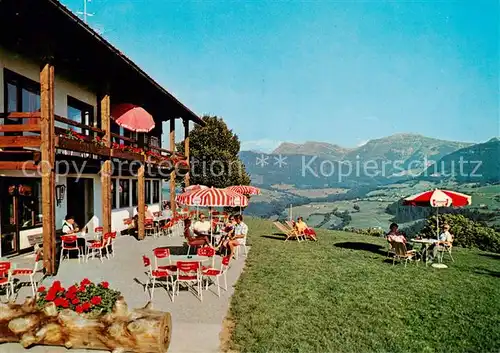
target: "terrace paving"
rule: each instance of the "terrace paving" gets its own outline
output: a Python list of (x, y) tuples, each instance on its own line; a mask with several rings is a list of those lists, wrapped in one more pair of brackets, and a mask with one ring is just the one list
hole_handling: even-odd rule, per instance
[[(230, 299), (233, 293), (233, 287), (244, 267), (245, 258), (241, 256), (236, 260), (232, 261), (227, 275), (228, 285), (228, 291), (221, 290), (221, 297), (217, 298), (215, 285), (210, 286), (208, 291), (204, 291), (202, 303), (194, 294), (182, 290), (173, 303), (163, 287), (156, 287), (154, 295), (153, 306), (155, 310), (170, 312), (172, 316), (172, 338), (168, 352), (177, 353), (219, 352), (221, 330), (223, 321), (228, 311)], [(153, 260), (152, 249), (162, 246), (170, 246), (174, 254), (186, 254), (187, 250), (181, 237), (161, 237), (156, 239), (149, 237), (141, 242), (132, 237), (124, 236), (118, 238), (115, 244), (115, 257), (109, 260), (105, 259), (103, 263), (97, 259), (91, 259), (86, 263), (79, 263), (76, 259), (64, 260), (56, 277), (43, 280), (42, 285), (49, 286), (53, 280), (60, 280), (63, 286), (67, 287), (86, 277), (95, 282), (108, 281), (111, 288), (121, 291), (127, 303), (129, 308), (143, 307), (149, 300), (149, 296), (144, 292), (143, 285), (147, 279), (142, 261), (142, 255), (146, 254)], [(101, 352), (94, 350), (68, 350), (62, 347), (35, 346), (26, 351), (19, 343), (0, 344), (0, 352), (5, 353), (31, 352), (35, 353), (82, 352)], [(19, 267), (32, 267), (33, 254), (11, 260)], [(21, 287), (16, 298), (16, 302), (23, 302), (26, 297), (31, 295), (31, 287)], [(216, 263), (216, 267), (220, 266), (220, 257)]]

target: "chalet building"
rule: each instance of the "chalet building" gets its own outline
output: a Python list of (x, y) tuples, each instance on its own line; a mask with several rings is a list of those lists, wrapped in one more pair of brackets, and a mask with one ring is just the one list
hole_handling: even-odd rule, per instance
[[(186, 171), (188, 157), (175, 154), (175, 119), (183, 119), (186, 154), (189, 154), (189, 123), (203, 124), (202, 120), (150, 77), (134, 63), (56, 0), (0, 0), (0, 221), (1, 243), (0, 257), (28, 251), (37, 243), (43, 244), (45, 269), (49, 274), (55, 272), (56, 232), (61, 228), (66, 214), (74, 215), (77, 224), (84, 225), (93, 220), (92, 226), (104, 226), (104, 232), (125, 229), (123, 220), (133, 216), (137, 205), (139, 212), (139, 237), (143, 236), (144, 203), (153, 211), (159, 211), (162, 200), (162, 179), (171, 178), (171, 203), (175, 197), (175, 174), (182, 166)], [(124, 103), (132, 104), (143, 108), (155, 118), (155, 128), (146, 134), (127, 131), (115, 124), (111, 116), (112, 105)], [(162, 125), (169, 120), (169, 150), (161, 148)]]

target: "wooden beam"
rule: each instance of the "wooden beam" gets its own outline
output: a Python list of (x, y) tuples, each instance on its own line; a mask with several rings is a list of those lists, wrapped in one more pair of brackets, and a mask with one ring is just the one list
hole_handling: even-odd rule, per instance
[[(112, 164), (111, 160), (108, 158), (101, 164), (101, 185), (102, 221), (103, 233), (111, 232), (112, 198), (111, 186)], [(100, 104), (101, 118), (101, 129), (105, 132), (103, 137), (105, 145), (108, 149), (111, 145), (111, 135), (110, 106), (111, 106), (109, 94), (105, 94), (101, 99)]]
[(37, 170), (38, 166), (32, 161), (26, 161), (22, 162), (16, 161), (0, 161), (0, 170)]
[(0, 132), (38, 132), (42, 129), (41, 128), (40, 124), (18, 124), (12, 125), (8, 124), (10, 125), (0, 125)]
[[(174, 214), (175, 215), (177, 211), (177, 209), (175, 199), (176, 195), (175, 194), (176, 178), (176, 174), (175, 167), (170, 174), (170, 208)], [(170, 150), (172, 154), (172, 156), (175, 152), (175, 119), (171, 117), (170, 122)]]
[[(190, 148), (189, 127), (189, 120), (187, 119), (183, 119), (184, 129), (184, 154), (189, 164), (190, 160)], [(185, 174), (184, 181), (185, 187), (186, 187), (190, 185), (190, 177), (189, 172)]]
[(41, 136), (0, 136), (0, 147), (41, 147)]
[(10, 112), (8, 113), (0, 113), (0, 118), (21, 119), (19, 118), (30, 119), (40, 119), (41, 117), (41, 112)]
[(55, 135), (54, 110), (54, 67), (50, 64), (45, 64), (40, 73), (40, 77), (41, 93), (40, 97), (41, 113), (41, 140), (39, 145), (41, 152), (42, 192), (43, 243), (43, 253), (44, 267), (47, 275), (51, 275), (55, 274), (56, 245), (55, 220), (55, 174), (54, 170), (55, 154), (55, 144), (54, 139)]
[(138, 233), (138, 237), (140, 240), (144, 238), (145, 234), (144, 224), (145, 220), (145, 167), (142, 163), (138, 171), (138, 218), (137, 223)]

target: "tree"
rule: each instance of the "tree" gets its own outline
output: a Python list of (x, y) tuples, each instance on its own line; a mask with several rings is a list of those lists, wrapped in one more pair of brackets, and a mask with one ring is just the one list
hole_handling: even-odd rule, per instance
[[(190, 133), (190, 161), (191, 165), (190, 174), (190, 181), (193, 185), (197, 184), (222, 188), (234, 185), (250, 185), (250, 178), (245, 169), (244, 165), (239, 158), (240, 144), (238, 137), (233, 131), (229, 129), (224, 121), (216, 116), (202, 116), (206, 126), (196, 125)], [(180, 142), (177, 146), (177, 150), (184, 153), (184, 144)]]

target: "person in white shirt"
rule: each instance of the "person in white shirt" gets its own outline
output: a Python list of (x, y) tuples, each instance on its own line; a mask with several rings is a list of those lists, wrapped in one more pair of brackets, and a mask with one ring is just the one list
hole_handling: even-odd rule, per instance
[(199, 216), (199, 220), (194, 223), (193, 230), (196, 235), (205, 235), (210, 233), (211, 225), (204, 214), (200, 214)]
[(70, 234), (75, 233), (79, 231), (79, 228), (77, 227), (73, 216), (67, 215), (63, 224), (62, 231), (65, 234)]
[(173, 215), (172, 211), (170, 209), (169, 205), (167, 204), (166, 203), (162, 212), (162, 216), (167, 220), (171, 219)]
[(439, 236), (439, 241), (433, 244), (429, 247), (429, 261), (431, 264), (436, 257), (437, 257), (438, 251), (440, 247), (447, 247), (452, 246), (453, 240), (453, 236), (450, 232), (450, 227), (447, 223), (443, 227), (443, 231)]
[(234, 235), (231, 239), (228, 244), (232, 253), (230, 255), (232, 259), (233, 257), (237, 247), (246, 243), (246, 237), (248, 233), (248, 226), (243, 222), (243, 218), (242, 215), (236, 215), (235, 218), (236, 224), (234, 228)]

